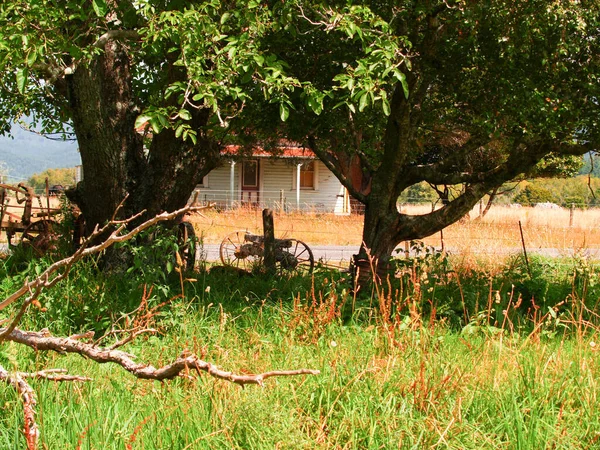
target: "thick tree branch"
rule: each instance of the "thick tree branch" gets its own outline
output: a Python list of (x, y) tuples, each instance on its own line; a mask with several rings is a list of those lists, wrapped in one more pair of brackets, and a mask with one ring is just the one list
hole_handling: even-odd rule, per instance
[(67, 375), (67, 369), (48, 369), (35, 372), (17, 372), (17, 376), (18, 375), (23, 378), (29, 378), (45, 380), (54, 381), (66, 382), (67, 381), (74, 381), (83, 382), (92, 381), (92, 378), (76, 375)]
[[(482, 183), (494, 178), (499, 178), (504, 182), (508, 181), (521, 173), (526, 173), (544, 157), (552, 153), (559, 155), (582, 155), (592, 150), (589, 144), (571, 144), (553, 145), (540, 143), (532, 145), (528, 145), (526, 149), (518, 148), (512, 152), (508, 159), (502, 163), (490, 168), (479, 171), (459, 171), (453, 170), (453, 159), (449, 158), (433, 164), (419, 165), (410, 168), (408, 177), (416, 182), (425, 181), (432, 184), (443, 185), (441, 184), (454, 185), (464, 183)], [(466, 154), (482, 146), (480, 140), (465, 144), (460, 150), (460, 154)], [(515, 173), (512, 178), (506, 179), (505, 173)]]
[(355, 199), (356, 199), (365, 205), (368, 201), (368, 196), (356, 189), (348, 175), (342, 170), (340, 162), (338, 158), (340, 154), (336, 153), (330, 153), (324, 150), (318, 145), (314, 136), (308, 136), (308, 142), (310, 148), (326, 166), (338, 179)]
[[(520, 173), (527, 172), (545, 156), (550, 153), (573, 154), (583, 154), (590, 150), (588, 144), (574, 145), (552, 145), (545, 143), (537, 143), (513, 151), (506, 162), (487, 172), (464, 177), (461, 182), (467, 182), (464, 192), (456, 198), (441, 208), (430, 213), (416, 217), (399, 214), (402, 225), (397, 231), (398, 241), (406, 239), (405, 235), (409, 235), (411, 239), (419, 239), (435, 233), (457, 221), (467, 213), (485, 194), (518, 176)], [(453, 179), (450, 173), (446, 181), (457, 181), (459, 177)], [(478, 182), (468, 183), (469, 178)], [(436, 178), (436, 181), (440, 181), (444, 178)], [(458, 183), (446, 183), (450, 184), (460, 184)]]
[(38, 448), (39, 434), (39, 428), (35, 419), (35, 408), (37, 404), (37, 398), (35, 392), (32, 388), (25, 380), (27, 378), (42, 379), (61, 382), (72, 381), (82, 382), (91, 381), (91, 378), (73, 375), (66, 375), (66, 370), (62, 369), (52, 369), (40, 371), (32, 373), (22, 372), (9, 373), (5, 368), (0, 365), (0, 380), (12, 385), (20, 395), (24, 411), (24, 433), (28, 450), (34, 450)]

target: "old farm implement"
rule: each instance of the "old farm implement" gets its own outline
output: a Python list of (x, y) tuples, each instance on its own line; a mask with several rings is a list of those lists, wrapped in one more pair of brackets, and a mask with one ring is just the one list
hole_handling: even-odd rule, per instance
[[(69, 230), (59, 224), (63, 211), (60, 207), (60, 198), (56, 195), (38, 196), (32, 188), (20, 182), (18, 185), (0, 184), (0, 232), (4, 232), (10, 250), (18, 245), (30, 248), (38, 256), (57, 249), (60, 233), (69, 233), (68, 241), (72, 241), (73, 250), (78, 248), (85, 235), (85, 224), (83, 216), (75, 206), (71, 206), (74, 217), (73, 229)], [(177, 229), (178, 252), (185, 267), (194, 268), (196, 253), (196, 238), (193, 225), (182, 218)], [(46, 189), (47, 193), (51, 193), (51, 189)]]
[(16, 185), (0, 184), (0, 231), (4, 231), (10, 248), (19, 244), (30, 247), (38, 254), (42, 254), (50, 250), (56, 249), (58, 225), (55, 219), (62, 212), (55, 199), (48, 196), (44, 199), (36, 194), (32, 188), (22, 183)]
[[(243, 231), (238, 231), (227, 235), (220, 245), (220, 259), (224, 265), (236, 267), (248, 271), (262, 267), (265, 255), (265, 237), (261, 235), (256, 235)], [(274, 239), (273, 254), (276, 270), (280, 273), (311, 273), (314, 267), (314, 259), (312, 251), (304, 242), (294, 239)]]

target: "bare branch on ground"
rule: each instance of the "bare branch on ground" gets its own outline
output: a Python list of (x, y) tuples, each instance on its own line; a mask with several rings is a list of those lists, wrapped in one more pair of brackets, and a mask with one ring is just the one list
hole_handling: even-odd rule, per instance
[(36, 332), (13, 329), (5, 339), (28, 346), (38, 351), (55, 351), (59, 353), (76, 353), (98, 363), (115, 363), (131, 373), (137, 378), (162, 381), (184, 375), (191, 369), (206, 373), (215, 378), (225, 380), (241, 385), (254, 384), (262, 386), (264, 381), (268, 378), (280, 376), (311, 375), (316, 375), (321, 372), (317, 370), (305, 369), (266, 372), (261, 374), (241, 375), (219, 369), (216, 365), (202, 360), (195, 355), (185, 352), (171, 363), (159, 368), (148, 364), (135, 362), (133, 356), (120, 350), (99, 347), (76, 339), (52, 336), (47, 332)]
[[(135, 311), (145, 313), (135, 324), (135, 328), (128, 330), (113, 330), (110, 334), (128, 333), (128, 336), (107, 347), (99, 347), (97, 343), (85, 341), (93, 339), (93, 333), (89, 332), (65, 337), (54, 337), (47, 328), (39, 331), (26, 331), (16, 328), (30, 305), (35, 302), (43, 290), (54, 286), (68, 275), (74, 264), (87, 256), (99, 253), (116, 243), (127, 241), (144, 230), (160, 222), (172, 220), (182, 215), (210, 208), (212, 206), (195, 206), (194, 203), (171, 213), (162, 213), (144, 222), (132, 229), (126, 228), (132, 221), (138, 218), (142, 213), (125, 220), (113, 220), (101, 229), (97, 228), (74, 254), (54, 263), (32, 281), (26, 280), (20, 288), (0, 302), (0, 311), (21, 300), (16, 312), (11, 317), (1, 320), (0, 324), (9, 324), (0, 329), (0, 341), (10, 341), (31, 347), (36, 351), (54, 351), (62, 354), (75, 353), (99, 363), (115, 363), (138, 378), (152, 380), (168, 380), (180, 376), (189, 378), (190, 370), (207, 373), (212, 377), (241, 385), (252, 384), (263, 386), (266, 379), (279, 376), (316, 375), (320, 373), (318, 370), (306, 369), (271, 371), (260, 374), (237, 374), (220, 369), (214, 364), (204, 361), (194, 354), (185, 351), (170, 364), (157, 368), (149, 364), (135, 362), (132, 354), (116, 349), (134, 340), (139, 334), (156, 332), (147, 325), (159, 306), (148, 310), (143, 297), (141, 306)], [(20, 395), (24, 410), (24, 433), (28, 450), (37, 450), (40, 432), (35, 419), (36, 396), (34, 391), (24, 379), (31, 378), (58, 381), (91, 381), (85, 376), (67, 375), (65, 369), (50, 369), (32, 373), (18, 372), (10, 373), (0, 365), (0, 380), (12, 385)], [(108, 233), (108, 237), (99, 244), (91, 246), (95, 239)]]

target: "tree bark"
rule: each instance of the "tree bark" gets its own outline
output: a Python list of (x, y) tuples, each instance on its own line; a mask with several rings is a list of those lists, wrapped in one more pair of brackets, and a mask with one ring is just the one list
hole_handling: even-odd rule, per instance
[(379, 192), (378, 196), (369, 198), (365, 213), (362, 245), (359, 254), (355, 256), (355, 260), (363, 261), (368, 260), (373, 261), (368, 266), (376, 268), (378, 275), (382, 276), (388, 269), (390, 260), (396, 247), (400, 242), (421, 239), (440, 231), (458, 221), (473, 208), (483, 195), (491, 189), (490, 183), (484, 183), (467, 187), (459, 197), (447, 203), (439, 209), (423, 215), (408, 215), (399, 213), (395, 205), (398, 197), (395, 191), (380, 191), (377, 187), (377, 182), (375, 178), (374, 183), (374, 190)]
[(194, 111), (192, 115), (191, 125), (197, 132), (197, 144), (177, 138), (173, 130), (167, 128), (152, 137), (149, 148), (144, 148), (144, 139), (135, 126), (135, 121), (141, 111), (141, 106), (134, 94), (132, 66), (130, 53), (122, 42), (110, 40), (105, 44), (103, 53), (86, 66), (79, 67), (67, 78), (67, 95), (73, 119), (73, 128), (78, 140), (84, 172), (84, 179), (70, 196), (80, 208), (86, 220), (86, 229), (89, 234), (96, 225), (101, 225), (110, 220), (121, 202), (128, 196), (116, 218), (129, 217), (141, 211), (146, 211), (139, 221), (165, 211), (172, 211), (185, 205), (198, 182), (217, 165), (219, 156), (218, 147), (201, 131), (209, 118), (206, 110)]
[(111, 41), (105, 47), (105, 52), (86, 67), (79, 67), (68, 79), (68, 97), (73, 119), (73, 127), (78, 141), (84, 172), (84, 179), (77, 188), (74, 198), (86, 218), (88, 232), (97, 224), (103, 224), (108, 220), (125, 197), (126, 193), (135, 188), (138, 182), (136, 174), (145, 171), (142, 136), (135, 132), (134, 125), (138, 113), (132, 93), (130, 60), (118, 42)]

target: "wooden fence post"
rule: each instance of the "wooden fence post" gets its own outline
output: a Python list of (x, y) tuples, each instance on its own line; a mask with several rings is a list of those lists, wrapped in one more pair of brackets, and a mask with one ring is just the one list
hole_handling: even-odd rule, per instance
[(518, 223), (519, 227), (521, 238), (523, 253), (525, 260), (528, 273), (530, 278), (532, 278), (531, 267), (530, 269), (529, 261), (526, 249), (526, 247), (523, 230), (522, 225), (520, 219)]
[(267, 208), (263, 210), (264, 255), (264, 264), (267, 272), (274, 272), (275, 270), (274, 235), (274, 230), (273, 211)]
[(573, 204), (571, 204), (570, 208), (570, 212), (569, 227), (572, 228), (573, 226), (574, 217), (574, 213), (575, 205)]

